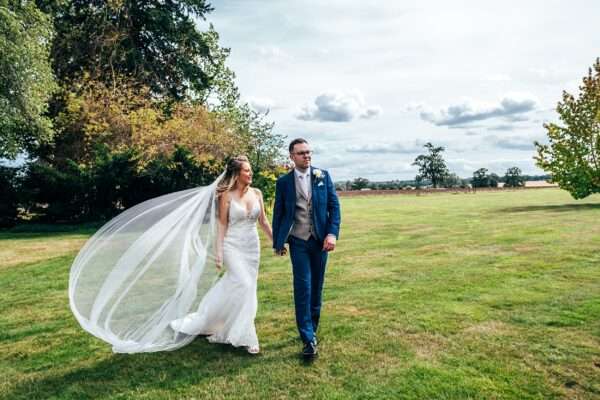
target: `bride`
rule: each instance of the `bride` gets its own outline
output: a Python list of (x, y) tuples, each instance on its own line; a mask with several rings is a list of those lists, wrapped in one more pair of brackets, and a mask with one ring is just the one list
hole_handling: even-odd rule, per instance
[(272, 242), (272, 231), (264, 210), (262, 195), (259, 189), (251, 188), (252, 178), (252, 170), (247, 158), (240, 156), (232, 160), (228, 165), (226, 174), (217, 187), (218, 199), (218, 228), (216, 265), (220, 270), (225, 264), (226, 270), (223, 276), (203, 299), (197, 311), (170, 323), (171, 327), (176, 331), (191, 335), (208, 335), (207, 339), (211, 342), (232, 344), (234, 346), (245, 346), (250, 354), (259, 353), (259, 344), (254, 324), (257, 308), (257, 299), (256, 295), (258, 270), (260, 254), (260, 245), (256, 224), (256, 220)]
[(271, 241), (272, 231), (266, 216), (261, 192), (252, 186), (252, 170), (247, 157), (239, 156), (229, 161), (225, 172), (210, 185), (176, 192), (145, 201), (125, 211), (107, 223), (88, 240), (75, 259), (71, 268), (69, 282), (69, 297), (71, 310), (84, 330), (113, 345), (113, 352), (128, 353), (174, 350), (189, 343), (198, 335), (206, 335), (210, 342), (227, 343), (237, 347), (245, 347), (253, 355), (260, 351), (254, 323), (257, 309), (256, 291), (260, 252), (257, 222)]

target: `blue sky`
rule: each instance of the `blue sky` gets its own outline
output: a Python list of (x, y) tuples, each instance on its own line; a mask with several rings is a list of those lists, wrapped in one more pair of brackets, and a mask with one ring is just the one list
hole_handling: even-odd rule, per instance
[(276, 123), (275, 131), (291, 138), (306, 137), (315, 149), (313, 164), (330, 170), (335, 180), (349, 179), (360, 176), (373, 180), (414, 178), (416, 170), (411, 164), (427, 141), (446, 147), (445, 157), (451, 170), (463, 177), (471, 176), (475, 169), (483, 167), (502, 175), (508, 167), (518, 166), (527, 174), (543, 173), (533, 164), (533, 140), (544, 141), (545, 135), (542, 123), (558, 119), (554, 109), (564, 89), (575, 93), (581, 80), (600, 52), (600, 37), (597, 33), (600, 2), (592, 0), (555, 1), (407, 1), (219, 0), (211, 2), (216, 10), (207, 17), (221, 36), (221, 45), (232, 48), (228, 65), (237, 73), (237, 83), (245, 100), (258, 110), (269, 110), (269, 118)]

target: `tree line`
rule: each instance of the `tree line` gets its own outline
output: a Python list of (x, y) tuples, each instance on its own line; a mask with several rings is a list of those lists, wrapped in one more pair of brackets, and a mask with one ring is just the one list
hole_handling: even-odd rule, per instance
[(11, 160), (24, 155), (26, 163), (18, 168), (0, 167), (0, 225), (12, 225), (20, 219), (32, 219), (48, 222), (98, 220), (106, 219), (139, 202), (166, 193), (206, 184), (216, 178), (229, 158), (238, 154), (248, 154), (254, 168), (256, 185), (262, 189), (267, 200), (273, 195), (274, 181), (281, 170), (281, 149), (284, 137), (273, 133), (273, 123), (241, 100), (233, 72), (226, 64), (230, 50), (219, 45), (219, 35), (211, 24), (205, 31), (199, 30), (197, 21), (204, 20), (213, 9), (206, 0), (148, 1), (122, 0), (115, 1), (93, 0), (0, 0), (0, 158)]
[[(506, 173), (502, 176), (490, 172), (485, 168), (481, 168), (474, 172), (473, 177), (467, 178), (461, 178), (457, 175), (453, 173), (449, 173), (437, 184), (436, 188), (469, 188), (498, 187), (501, 182), (506, 187), (523, 187), (527, 181), (545, 181), (550, 179), (551, 175), (531, 175), (523, 174), (520, 168), (516, 167), (512, 167), (507, 169)], [(375, 181), (371, 181), (367, 178), (359, 177), (352, 180), (342, 181), (336, 182), (336, 189), (345, 191), (369, 189), (372, 190), (400, 190), (419, 189), (425, 187), (433, 187), (433, 182), (426, 178), (407, 180)]]
[(475, 171), (471, 179), (462, 179), (456, 174), (450, 172), (442, 155), (445, 148), (441, 146), (436, 147), (432, 143), (429, 142), (424, 145), (428, 153), (417, 156), (413, 163), (419, 170), (414, 182), (417, 187), (423, 186), (425, 182), (429, 184), (434, 188), (442, 187), (446, 188), (461, 187), (466, 187), (470, 186), (475, 188), (488, 187), (498, 187), (498, 183), (502, 181), (505, 187), (521, 187), (525, 185), (525, 179), (520, 168), (516, 167), (509, 167), (501, 179), (496, 173), (489, 173), (488, 169), (482, 168)]

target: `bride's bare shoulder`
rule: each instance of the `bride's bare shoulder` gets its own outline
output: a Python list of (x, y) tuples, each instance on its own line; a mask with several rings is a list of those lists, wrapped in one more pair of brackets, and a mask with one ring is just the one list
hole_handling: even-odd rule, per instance
[(219, 203), (223, 205), (228, 205), (231, 201), (232, 195), (230, 191), (228, 190), (225, 191), (220, 193), (219, 196)]

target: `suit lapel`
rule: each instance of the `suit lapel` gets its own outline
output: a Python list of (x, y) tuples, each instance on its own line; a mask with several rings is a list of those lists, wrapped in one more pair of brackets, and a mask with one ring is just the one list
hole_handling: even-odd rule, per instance
[(294, 171), (292, 168), (292, 170), (288, 175), (288, 182), (289, 188), (295, 203), (296, 201), (296, 185)]
[(317, 202), (318, 196), (314, 195), (316, 194), (316, 179), (313, 173), (313, 167), (311, 166), (309, 171), (311, 182), (311, 195), (310, 197), (312, 198), (313, 206), (313, 208), (316, 202)]

